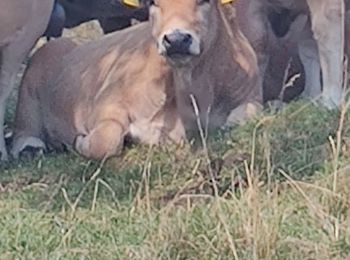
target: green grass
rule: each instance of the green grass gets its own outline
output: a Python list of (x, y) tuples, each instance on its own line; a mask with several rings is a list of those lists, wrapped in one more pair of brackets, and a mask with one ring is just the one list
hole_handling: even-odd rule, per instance
[[(350, 200), (349, 149), (350, 139), (349, 116), (345, 113), (341, 135), (337, 133), (341, 116), (339, 112), (331, 112), (301, 101), (289, 105), (279, 114), (266, 113), (260, 117), (242, 126), (221, 131), (209, 140), (209, 155), (202, 151), (193, 152), (186, 145), (152, 148), (137, 145), (127, 148), (121, 157), (111, 159), (102, 165), (85, 160), (75, 154), (50, 154), (30, 160), (15, 161), (0, 167), (0, 259), (235, 259), (350, 259)], [(211, 174), (217, 177), (214, 185)], [(207, 167), (210, 158), (212, 168)]]

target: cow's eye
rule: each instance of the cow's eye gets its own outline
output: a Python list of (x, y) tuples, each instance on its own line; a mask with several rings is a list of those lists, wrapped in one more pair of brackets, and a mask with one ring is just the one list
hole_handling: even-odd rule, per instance
[(210, 0), (197, 0), (197, 4), (200, 5), (206, 4), (211, 2), (210, 1)]
[(158, 6), (158, 4), (157, 0), (150, 0), (149, 3), (150, 6)]

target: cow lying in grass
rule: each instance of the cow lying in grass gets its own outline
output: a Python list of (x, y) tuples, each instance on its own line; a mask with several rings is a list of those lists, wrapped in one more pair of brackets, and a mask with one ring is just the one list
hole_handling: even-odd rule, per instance
[[(261, 98), (261, 84), (255, 55), (249, 43), (240, 31), (235, 17), (223, 14), (229, 12), (231, 7), (226, 8), (218, 1), (179, 0), (175, 1), (159, 0), (150, 4), (150, 22), (145, 22), (125, 30), (117, 32), (85, 45), (74, 47), (64, 56), (52, 55), (56, 52), (61, 53), (61, 45), (67, 45), (66, 39), (49, 43), (38, 51), (26, 72), (21, 86), (15, 122), (14, 139), (12, 153), (15, 158), (27, 147), (40, 147), (44, 149), (48, 146), (59, 148), (65, 145), (72, 146), (82, 155), (89, 158), (99, 159), (118, 154), (123, 146), (123, 141), (126, 135), (147, 144), (157, 144), (172, 141), (178, 142), (198, 130), (197, 117), (203, 126), (213, 129), (226, 124), (231, 124), (251, 114), (260, 107)], [(57, 60), (46, 63), (48, 56), (59, 56)], [(198, 118), (194, 111), (198, 107)], [(52, 72), (46, 74), (43, 70)]]
[(2, 0), (0, 3), (0, 146), (1, 160), (6, 160), (8, 156), (5, 144), (4, 135), (4, 120), (6, 101), (14, 86), (17, 75), (21, 67), (21, 65), (37, 41), (43, 34), (47, 26), (53, 6), (54, 0)]

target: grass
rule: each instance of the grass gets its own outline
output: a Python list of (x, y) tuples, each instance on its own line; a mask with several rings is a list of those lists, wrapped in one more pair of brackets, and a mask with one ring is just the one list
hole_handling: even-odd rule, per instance
[[(31, 160), (23, 160), (0, 166), (0, 259), (239, 259), (346, 259), (350, 257), (350, 213), (349, 137), (349, 116), (345, 113), (341, 142), (337, 143), (337, 133), (340, 117), (339, 113), (331, 112), (304, 102), (300, 101), (289, 105), (279, 114), (267, 113), (243, 126), (221, 131), (208, 142), (212, 168), (207, 167), (207, 156), (202, 151), (194, 152), (185, 145), (153, 148), (135, 145), (126, 149), (122, 157), (111, 159), (103, 165), (85, 160), (74, 154), (50, 154)], [(335, 160), (330, 140), (334, 140), (335, 146), (340, 145), (340, 153)], [(215, 182), (211, 179), (210, 171), (215, 174)], [(215, 196), (215, 186), (220, 196)]]
[[(127, 148), (121, 157), (112, 159), (103, 164), (85, 160), (73, 153), (44, 155), (33, 160), (22, 160), (0, 165), (0, 259), (265, 259), (350, 259), (350, 140), (350, 113), (332, 112), (299, 100), (278, 113), (268, 112), (242, 126), (220, 131), (208, 141), (209, 154), (200, 150), (195, 153), (186, 145), (153, 148), (136, 145)], [(82, 42), (100, 35), (94, 24), (88, 24), (72, 32), (67, 30), (66, 35)], [(12, 122), (16, 97), (15, 92), (9, 103), (7, 121)]]

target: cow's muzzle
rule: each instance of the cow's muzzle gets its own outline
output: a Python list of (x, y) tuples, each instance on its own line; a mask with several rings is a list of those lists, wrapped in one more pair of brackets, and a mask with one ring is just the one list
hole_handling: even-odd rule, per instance
[(200, 54), (199, 42), (191, 33), (177, 29), (165, 34), (161, 37), (159, 43), (160, 53), (166, 56), (171, 59), (175, 59), (188, 58), (192, 56), (196, 56)]

